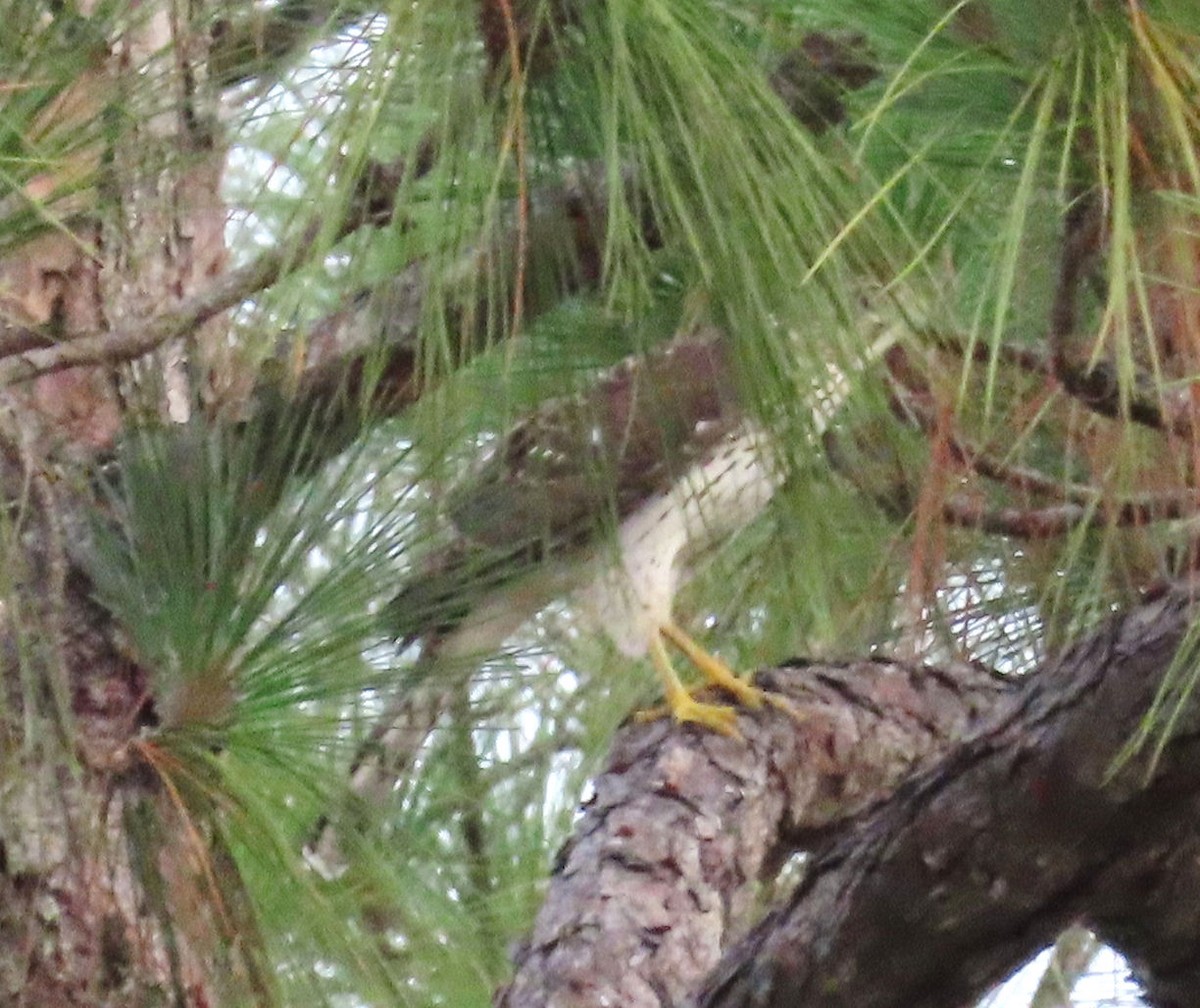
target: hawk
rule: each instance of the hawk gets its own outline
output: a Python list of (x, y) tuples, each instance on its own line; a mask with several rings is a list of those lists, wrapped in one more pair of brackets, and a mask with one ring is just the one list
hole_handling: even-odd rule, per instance
[[(698, 699), (681, 682), (667, 650), (675, 647), (705, 678), (743, 705), (786, 704), (750, 685), (689, 637), (673, 620), (674, 595), (695, 564), (712, 548), (750, 522), (764, 509), (782, 480), (763, 436), (739, 408), (727, 346), (710, 330), (680, 338), (662, 350), (623, 362), (582, 396), (553, 401), (509, 431), (483, 466), (449, 496), (445, 510), (458, 535), (447, 547), (433, 552), (383, 614), (384, 625), (400, 644), (422, 643), (421, 665), (474, 663), (499, 651), (505, 640), (553, 600), (571, 594), (589, 621), (610, 637), (620, 652), (634, 659), (648, 655), (662, 681), (667, 712), (676, 719), (736, 737), (734, 707)], [(436, 720), (451, 689), (434, 676), (393, 700), (351, 766), (351, 790), (369, 801), (386, 793)], [(316, 868), (332, 876), (345, 868), (334, 821), (323, 816), (305, 851)], [(831, 366), (829, 383), (812, 391), (813, 435), (820, 435), (849, 392), (844, 376)], [(863, 363), (878, 357), (895, 339), (886, 331), (863, 356)]]
[[(761, 434), (739, 407), (726, 343), (713, 331), (681, 337), (662, 351), (623, 362), (584, 395), (552, 402), (509, 432), (479, 471), (449, 496), (446, 511), (459, 535), (392, 604), (396, 624), (412, 623), (414, 614), (438, 612), (433, 634), (427, 614), (403, 639), (424, 635), (426, 645), (442, 659), (459, 660), (495, 653), (512, 633), (553, 599), (570, 594), (591, 624), (608, 635), (621, 653), (631, 658), (649, 657), (661, 679), (668, 711), (677, 721), (697, 723), (724, 734), (736, 734), (734, 708), (698, 700), (682, 683), (671, 662), (667, 646), (677, 649), (705, 678), (744, 705), (759, 706), (768, 698), (694, 641), (673, 619), (673, 597), (700, 558), (761, 513), (782, 480)], [(846, 394), (841, 373), (832, 368), (833, 381), (815, 394), (814, 415), (819, 432)]]

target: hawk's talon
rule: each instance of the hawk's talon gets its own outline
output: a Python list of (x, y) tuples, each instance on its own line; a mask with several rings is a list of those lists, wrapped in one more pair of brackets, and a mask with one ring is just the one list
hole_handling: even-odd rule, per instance
[(706, 679), (706, 683), (695, 689), (704, 689), (714, 686), (729, 693), (742, 708), (759, 709), (767, 702), (800, 723), (804, 721), (803, 715), (785, 698), (755, 686), (736, 674), (722, 661), (702, 648), (677, 624), (667, 623), (662, 626), (651, 642), (650, 649), (651, 657), (663, 681), (667, 701), (666, 706), (638, 714), (638, 721), (647, 721), (670, 713), (678, 722), (691, 721), (703, 724), (723, 734), (739, 734), (734, 726), (736, 708), (698, 701), (681, 683), (670, 662), (663, 640), (673, 644)]
[(696, 723), (726, 736), (741, 739), (742, 735), (736, 726), (737, 712), (733, 707), (708, 703), (696, 700), (685, 691), (682, 695), (665, 705), (636, 712), (633, 719), (638, 723), (646, 723), (669, 716), (677, 723)]
[(762, 691), (743, 680), (718, 658), (700, 647), (684, 630), (674, 623), (666, 623), (660, 629), (660, 634), (684, 654), (691, 663), (705, 678), (708, 684), (721, 688), (732, 694), (742, 706), (757, 708), (762, 706), (764, 695)]

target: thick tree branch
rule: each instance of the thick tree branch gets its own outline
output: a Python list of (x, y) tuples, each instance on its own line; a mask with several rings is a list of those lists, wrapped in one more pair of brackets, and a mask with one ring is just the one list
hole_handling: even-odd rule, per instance
[(696, 999), (704, 1008), (795, 1005), (948, 1008), (966, 1003), (1005, 976), (1070, 921), (1117, 905), (1122, 894), (1126, 914), (1143, 921), (1148, 914), (1143, 899), (1129, 900), (1136, 880), (1127, 866), (1170, 858), (1174, 840), (1194, 837), (1195, 811), (1200, 794), (1200, 717), (1190, 704), (1152, 774), (1142, 758), (1114, 767), (1123, 742), (1135, 733), (1197, 610), (1190, 596), (1182, 589), (1109, 622), (1029, 680), (988, 725), (949, 754), (939, 765), (913, 779), (817, 862), (786, 908), (776, 911), (733, 949)]
[[(743, 720), (745, 744), (657, 725), (623, 733), (572, 840), (561, 855), (530, 942), (517, 953), (517, 977), (497, 998), (502, 1006), (680, 1003), (746, 913), (754, 884), (785, 852), (838, 830), (842, 839), (817, 860), (785, 908), (775, 911), (733, 948), (701, 988), (697, 1005), (949, 1008), (971, 1002), (1075, 920), (1085, 921), (1132, 959), (1156, 1007), (1182, 1008), (1200, 997), (1194, 951), (1200, 920), (1193, 896), (1200, 872), (1200, 713), (1190, 705), (1156, 767), (1140, 757), (1119, 765), (1118, 752), (1137, 727), (1197, 611), (1192, 596), (1182, 588), (1103, 626), (1005, 697), (990, 683), (890, 665), (818, 666), (777, 673), (766, 681), (785, 688), (807, 717), (799, 730), (773, 713)], [(844, 815), (872, 806), (922, 760), (927, 767), (847, 830)], [(933, 758), (964, 734), (965, 739), (935, 764)]]
[(716, 963), (722, 948), (745, 924), (761, 878), (770, 877), (795, 846), (812, 843), (856, 812), (871, 806), (925, 759), (968, 731), (1004, 690), (996, 680), (968, 667), (943, 671), (882, 661), (782, 668), (760, 678), (760, 684), (782, 691), (801, 712), (802, 724), (772, 709), (739, 718), (744, 741), (657, 724), (626, 729), (617, 739), (607, 768), (599, 777), (573, 838), (558, 856), (547, 897), (528, 942), (517, 953), (515, 978), (496, 1000), (504, 1008), (567, 1004), (576, 1008), (617, 1004), (631, 1008), (677, 1004)]

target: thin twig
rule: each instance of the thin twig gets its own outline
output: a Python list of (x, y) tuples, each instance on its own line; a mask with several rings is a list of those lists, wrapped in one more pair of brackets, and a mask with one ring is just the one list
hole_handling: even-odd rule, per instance
[(1143, 374), (1136, 374), (1131, 388), (1121, 388), (1110, 363), (1102, 361), (1089, 367), (1064, 362), (1057, 370), (1050, 356), (1036, 348), (966, 339), (957, 334), (926, 333), (937, 348), (982, 363), (999, 362), (1012, 365), (1028, 373), (1041, 374), (1056, 379), (1062, 391), (1095, 413), (1116, 420), (1128, 420), (1149, 429), (1166, 431), (1191, 439), (1195, 430), (1190, 408), (1182, 409), (1155, 396), (1153, 379)]
[(1040, 508), (1023, 509), (1010, 507), (989, 509), (981, 501), (962, 495), (953, 496), (943, 504), (943, 518), (948, 524), (1021, 539), (1036, 540), (1060, 537), (1083, 525), (1093, 528), (1104, 527), (1130, 527), (1193, 516), (1200, 510), (1195, 491), (1121, 503), (1112, 509), (1098, 503), (1094, 507), (1072, 502)]
[(943, 441), (956, 462), (979, 475), (1019, 491), (1045, 496), (1056, 503), (1047, 507), (1031, 509), (1008, 508), (988, 510), (962, 494), (948, 499), (943, 509), (943, 519), (949, 523), (1029, 539), (1049, 538), (1066, 533), (1085, 522), (1093, 527), (1142, 525), (1193, 516), (1200, 511), (1200, 492), (1189, 487), (1175, 491), (1134, 495), (1107, 501), (1102, 490), (1094, 486), (1058, 480), (1039, 470), (998, 459), (952, 432), (945, 431), (931, 407), (922, 401), (928, 397), (899, 374), (892, 375), (899, 411), (939, 445)]
[[(308, 261), (311, 250), (323, 230), (323, 222), (315, 219), (303, 229), (297, 239), (268, 250), (248, 265), (226, 272), (207, 287), (148, 319), (134, 319), (107, 331), (86, 334), (54, 345), (26, 350), (0, 361), (0, 388), (81, 365), (112, 364), (136, 359), (174, 339), (187, 335), (205, 322), (269, 286)], [(371, 165), (360, 176), (350, 208), (333, 237), (338, 240), (369, 224), (378, 225), (391, 219), (394, 208), (395, 180), (409, 170), (418, 175), (428, 171), (433, 158), (429, 147), (420, 145), (411, 167)]]
[[(28, 381), (40, 376), (78, 366), (129, 361), (148, 353), (172, 339), (186, 335), (204, 322), (268, 286), (301, 260), (291, 248), (281, 247), (265, 253), (250, 264), (226, 273), (207, 288), (185, 299), (173, 308), (144, 320), (135, 320), (106, 332), (94, 333), (46, 347), (29, 350), (0, 361), (0, 387)], [(313, 236), (311, 227), (304, 235), (311, 240)], [(302, 240), (297, 246), (304, 247), (310, 242)]]

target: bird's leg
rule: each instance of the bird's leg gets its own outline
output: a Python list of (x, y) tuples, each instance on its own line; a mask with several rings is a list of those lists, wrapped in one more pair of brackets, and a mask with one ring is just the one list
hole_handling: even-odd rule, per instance
[(643, 721), (652, 720), (668, 712), (678, 722), (690, 721), (704, 725), (724, 735), (740, 737), (735, 723), (737, 714), (732, 707), (707, 703), (696, 700), (680, 680), (672, 665), (662, 638), (656, 633), (650, 641), (649, 651), (652, 662), (662, 679), (666, 702), (666, 710), (658, 709), (638, 713), (637, 719)]
[(785, 698), (753, 686), (737, 675), (722, 661), (703, 648), (685, 631), (672, 621), (660, 626), (660, 634), (682, 652), (693, 665), (705, 678), (708, 684), (717, 686), (732, 694), (742, 705), (751, 708), (761, 707), (764, 701), (800, 720), (798, 712)]
[(751, 708), (761, 707), (763, 700), (763, 692), (740, 678), (721, 660), (703, 648), (675, 622), (668, 622), (660, 627), (660, 634), (680, 651), (703, 676), (708, 684), (717, 686), (734, 695), (740, 703)]

